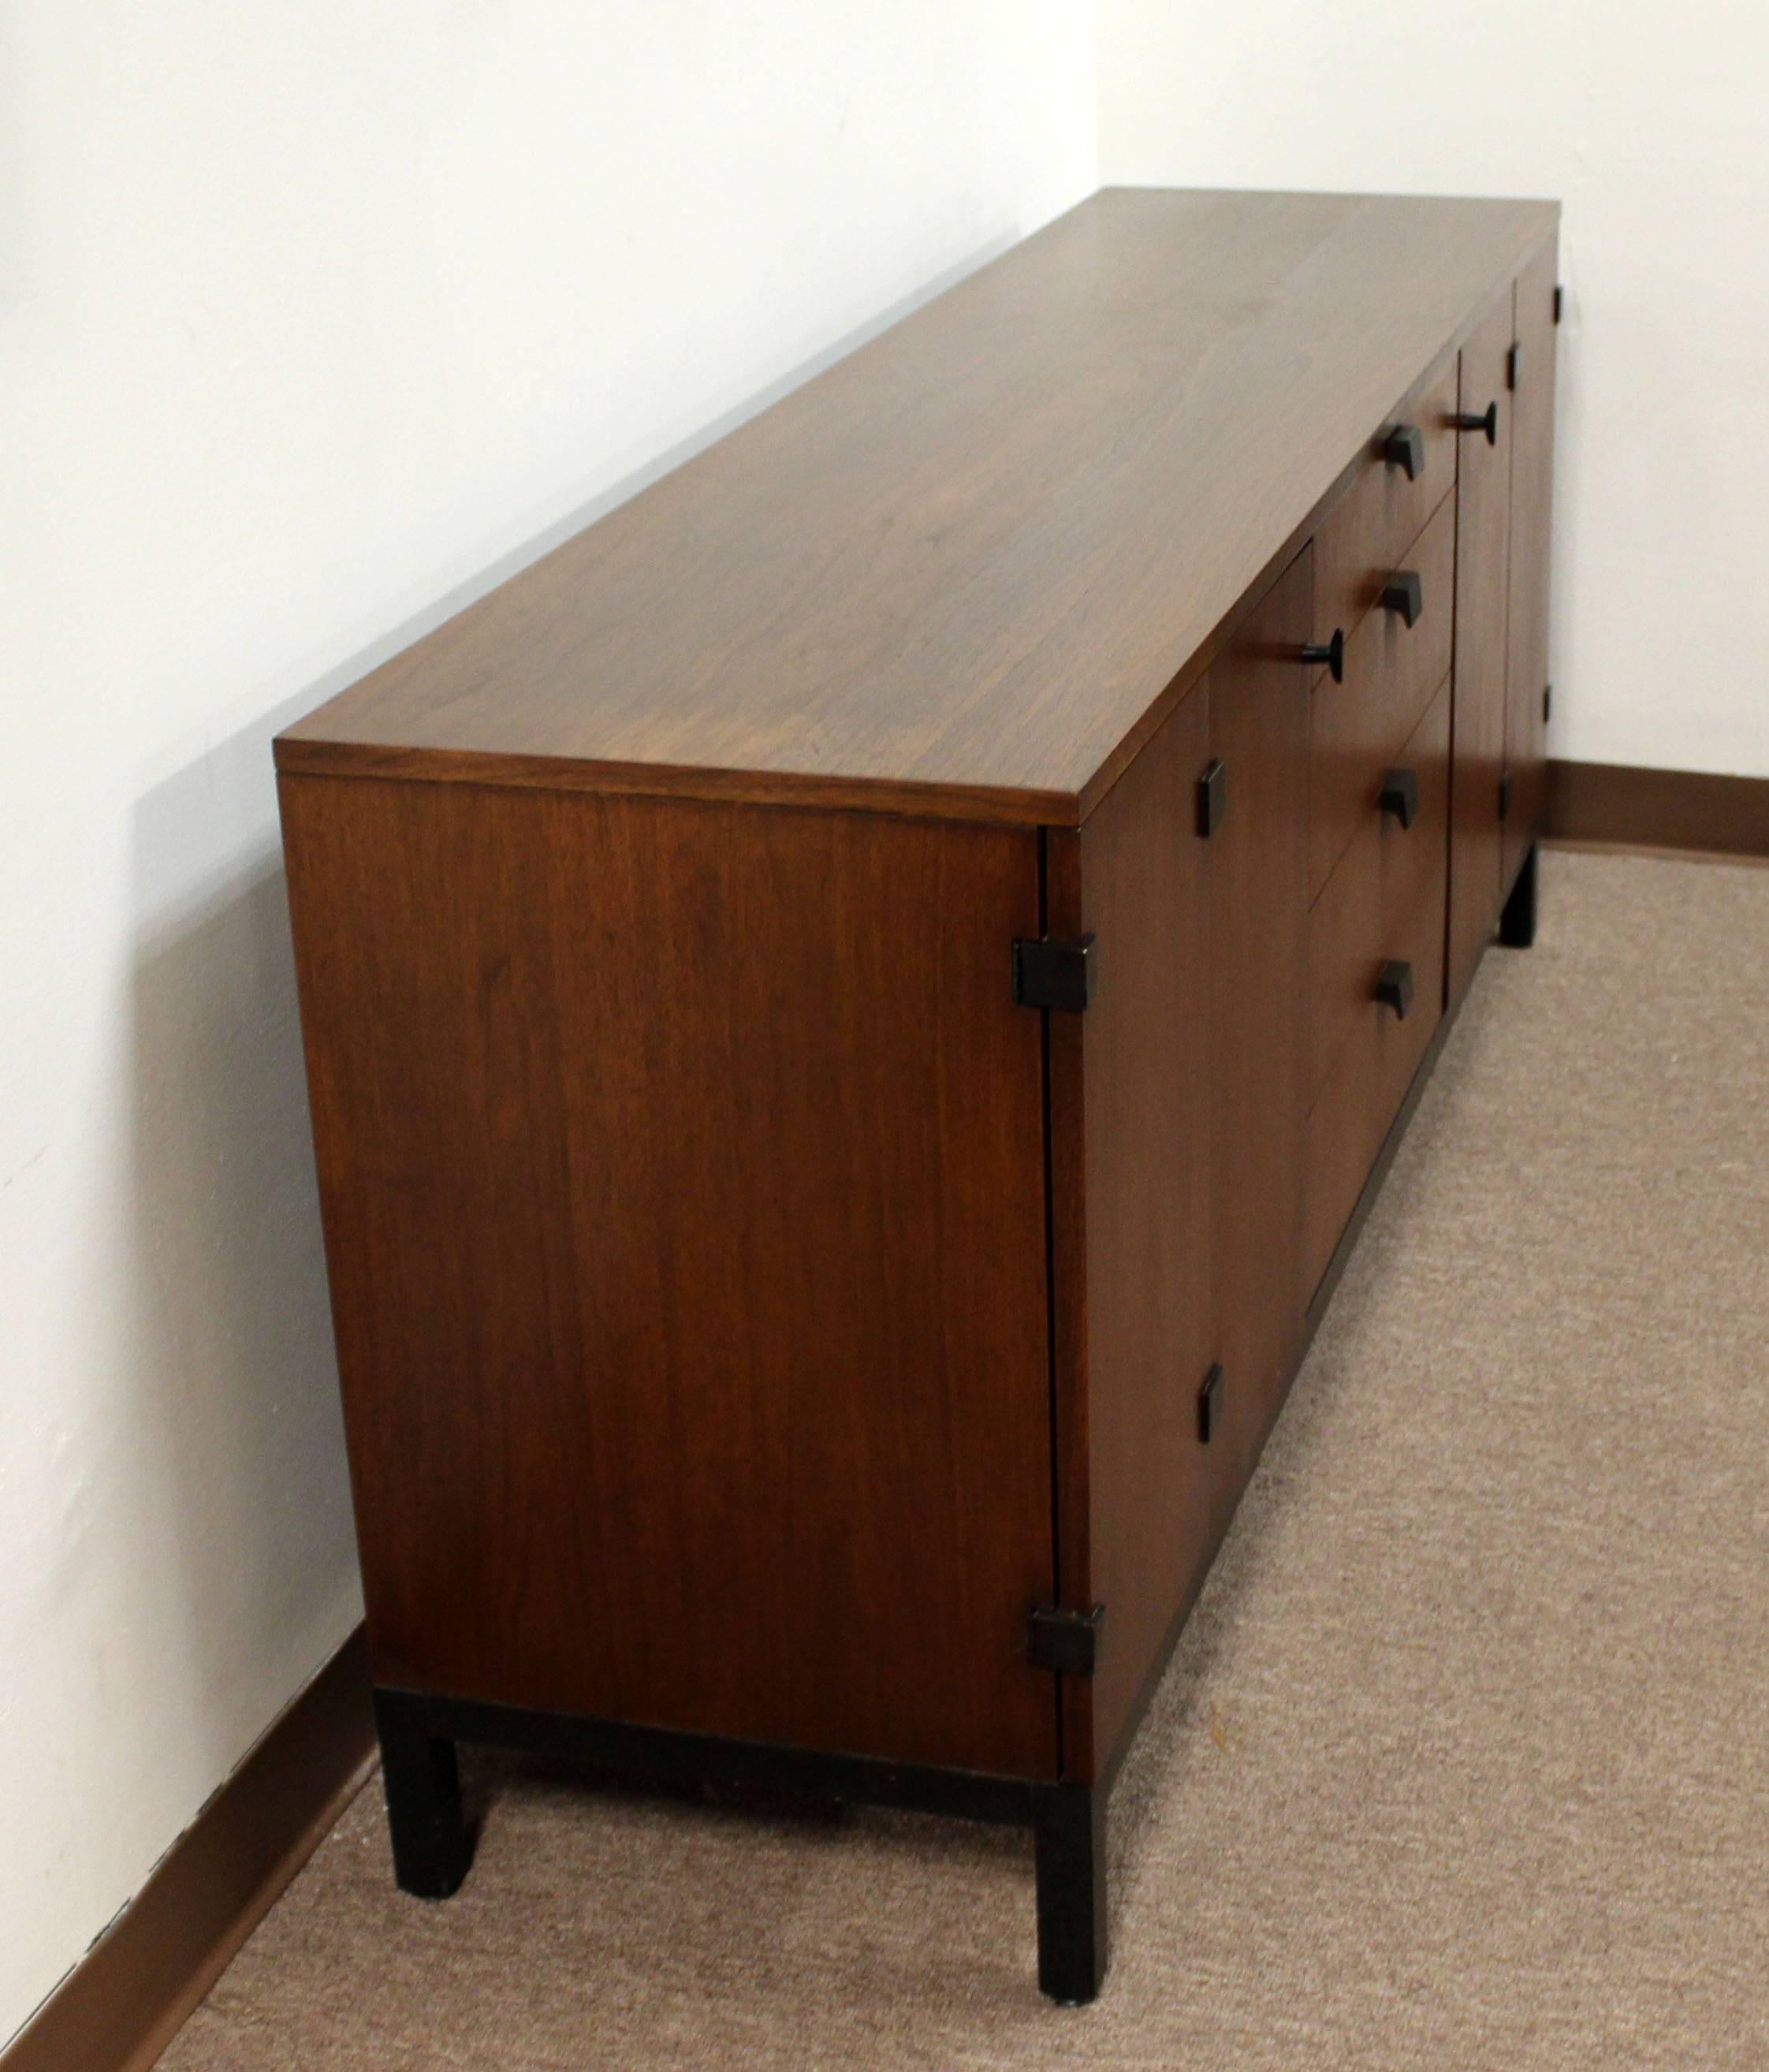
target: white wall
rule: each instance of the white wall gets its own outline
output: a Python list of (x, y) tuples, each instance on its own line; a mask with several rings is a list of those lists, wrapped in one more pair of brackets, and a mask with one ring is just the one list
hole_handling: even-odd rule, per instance
[(1095, 183), (1094, 65), (1089, 0), (423, 0), (388, 8), (347, 0), (177, 0), (130, 10), (93, 0), (14, 0), (0, 26), (0, 634), (6, 730), (0, 758), (0, 2039), (51, 1988), (284, 1702), (359, 1616), (301, 1081), (268, 745), (273, 730), (440, 618), (453, 602), (865, 328), (1080, 199)]
[(1102, 174), (1105, 182), (1556, 195), (1566, 203), (1562, 268), (1570, 302), (1562, 347), (1553, 754), (1579, 759), (1769, 775), (1769, 660), (1760, 605), (1769, 551), (1764, 458), (1769, 453), (1769, 14), (1758, 0), (1673, 6), (1661, 0), (1489, 0), (1447, 9), (1399, 0), (1099, 0)]

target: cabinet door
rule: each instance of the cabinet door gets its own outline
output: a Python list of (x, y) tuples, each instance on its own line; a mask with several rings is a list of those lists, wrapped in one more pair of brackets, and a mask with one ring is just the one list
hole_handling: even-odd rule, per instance
[[(1051, 1017), (1052, 1146), (1058, 1301), (1059, 1572), (1064, 1602), (1105, 1604), (1105, 1630), (1096, 1677), (1064, 1691), (1064, 1774), (1086, 1780), (1106, 1765), (1130, 1725), (1168, 1636), (1201, 1583), (1277, 1408), (1299, 1342), (1300, 942), (1306, 909), (1307, 675), (1298, 652), (1309, 634), (1311, 563), (1305, 554), (1255, 610), (1229, 650), (1176, 709), (1074, 837), (1049, 835), (1050, 928), (1094, 931), (1100, 964), (1094, 997), (1085, 1016)], [(1198, 779), (1220, 758), (1226, 810), (1207, 837), (1200, 831)], [(1200, 1388), (1218, 1363), (1224, 1379), (1209, 1443), (1200, 1429)], [(1065, 1268), (1071, 1241), (1084, 1264)]]
[(1197, 1441), (1196, 1393), (1217, 1350), (1213, 1269), (1209, 869), (1214, 845), (1196, 833), (1196, 787), (1209, 760), (1209, 684), (1199, 684), (1167, 721), (1077, 833), (1049, 835), (1051, 931), (1094, 931), (1100, 967), (1094, 998), (1085, 1015), (1050, 1015), (1053, 1162), (1058, 1298), (1059, 1589), (1065, 1603), (1106, 1605), (1101, 1660), (1091, 1684), (1065, 1679), (1064, 1773), (1086, 1781), (1124, 1732), (1176, 1614), (1209, 1560), (1210, 1453)]
[(1225, 1445), (1248, 1471), (1280, 1404), (1300, 1342), (1301, 1147), (1305, 1097), (1302, 1042), (1308, 885), (1309, 675), (1296, 658), (1311, 634), (1313, 549), (1293, 562), (1209, 674), (1212, 748), (1224, 766), (1227, 810), (1211, 841), (1211, 1013), (1215, 1098), (1214, 1198)]
[(1453, 702), (1453, 768), (1448, 945), (1448, 993), (1453, 1001), (1464, 989), (1495, 924), (1501, 891), (1501, 782), (1504, 769), (1508, 626), (1510, 501), (1513, 415), (1506, 383), (1506, 363), (1512, 339), (1512, 295), (1508, 290), (1462, 350), (1459, 407), (1463, 414), (1480, 414), (1496, 404), (1497, 438), (1491, 443), (1480, 431), (1462, 434), (1458, 463), (1457, 595)]
[(1509, 792), (1503, 838), (1503, 884), (1508, 888), (1541, 823), (1545, 791), (1551, 508), (1557, 335), (1554, 315), (1558, 249), (1551, 243), (1524, 269), (1516, 288), (1516, 386), (1513, 393), (1508, 666), (1505, 755)]

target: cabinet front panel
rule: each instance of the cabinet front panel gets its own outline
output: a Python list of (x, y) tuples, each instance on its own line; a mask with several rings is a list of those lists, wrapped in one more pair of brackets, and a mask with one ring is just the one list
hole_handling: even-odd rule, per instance
[(1551, 244), (1524, 270), (1517, 284), (1517, 386), (1515, 395), (1509, 616), (1509, 659), (1505, 754), (1512, 787), (1504, 831), (1504, 882), (1508, 888), (1541, 821), (1545, 791), (1546, 718), (1544, 705), (1549, 673), (1550, 543), (1557, 333), (1554, 315), (1558, 251)]
[(1304, 1203), (1299, 1295), (1305, 1305), (1312, 1298), (1355, 1207), (1378, 1145), (1372, 1141), (1371, 1057), (1368, 1044), (1342, 1044), (1307, 1119), (1304, 1131)]
[(380, 1682), (686, 1729), (1035, 1776), (1056, 1772), (1053, 1680), (1025, 1663), (1025, 1612), (1053, 1589), (1040, 1015), (1012, 1003), (1009, 944), (1040, 924), (1036, 836), (888, 818), (351, 779), (285, 778), (284, 808), (319, 1169), (375, 1671)]
[(1496, 442), (1477, 431), (1461, 434), (1459, 444), (1456, 609), (1449, 936), (1449, 992), (1459, 997), (1493, 929), (1501, 894), (1500, 788), (1504, 767), (1508, 624), (1509, 520), (1513, 411), (1505, 366), (1512, 338), (1512, 294), (1508, 290), (1461, 352), (1460, 409), (1474, 416), (1496, 405)]
[[(1230, 1508), (1278, 1411), (1300, 1344), (1300, 1315), (1294, 1301), (1301, 1223), (1299, 1156), (1304, 1107), (1302, 977), (1305, 965), (1309, 771), (1308, 677), (1291, 659), (1311, 624), (1314, 557), (1308, 550), (1281, 578), (1209, 676), (1213, 748), (1226, 768), (1229, 804), (1224, 823), (1212, 842), (1213, 937), (1210, 1018), (1214, 1044), (1216, 1239), (1225, 1411), (1222, 1446), (1237, 1462), (1227, 1499)], [(1212, 1522), (1213, 1538), (1228, 1524), (1227, 1508)]]
[[(1089, 1564), (1085, 1595), (1106, 1605), (1104, 1643), (1088, 1698), (1087, 1760), (1107, 1764), (1173, 1625), (1201, 1581), (1277, 1410), (1299, 1346), (1300, 976), (1306, 913), (1307, 673), (1298, 656), (1310, 627), (1311, 557), (1305, 552), (1270, 591), (1232, 643), (1080, 830), (1081, 919), (1098, 937), (1101, 964), (1095, 999), (1079, 1022), (1084, 1054), (1086, 1424)], [(1224, 811), (1210, 833), (1199, 831), (1197, 779), (1220, 760)], [(1200, 1389), (1215, 1364), (1223, 1373), (1208, 1442), (1200, 1422)], [(1053, 1132), (1074, 1129), (1073, 1120), (1053, 1109)]]

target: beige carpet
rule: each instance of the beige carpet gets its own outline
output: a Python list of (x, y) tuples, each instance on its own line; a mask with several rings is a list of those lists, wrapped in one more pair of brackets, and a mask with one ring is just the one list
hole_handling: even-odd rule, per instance
[(1492, 953), (1175, 1662), (1113, 1807), (1114, 1964), (1094, 2008), (1053, 2011), (1034, 1989), (1030, 1844), (1020, 1835), (869, 1813), (835, 1816), (576, 1790), (557, 1774), (469, 1758), (486, 1820), (477, 1865), (456, 1901), (430, 1907), (392, 1889), (376, 1787), (366, 1790), (162, 2061), (168, 2072), (525, 2072), (593, 2067), (1299, 2068), (1767, 2067), (1769, 2056), (1769, 870), (1581, 853), (1546, 859), (1543, 939), (1533, 954)]

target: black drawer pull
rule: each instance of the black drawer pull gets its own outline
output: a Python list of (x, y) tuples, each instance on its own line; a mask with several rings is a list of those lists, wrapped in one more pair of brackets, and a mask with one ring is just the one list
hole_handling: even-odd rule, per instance
[(1198, 1436), (1201, 1443), (1207, 1445), (1210, 1443), (1221, 1421), (1225, 1377), (1222, 1366), (1218, 1363), (1211, 1366), (1199, 1390), (1197, 1402), (1198, 1413)]
[(1213, 837), (1222, 823), (1226, 807), (1226, 767), (1219, 757), (1210, 763), (1197, 780), (1196, 832), (1202, 838)]
[(1413, 1002), (1414, 987), (1413, 966), (1406, 960), (1390, 960), (1383, 965), (1377, 982), (1375, 997), (1379, 1004), (1393, 1008), (1398, 1019), (1405, 1021)]
[(1344, 648), (1345, 641), (1343, 629), (1336, 628), (1328, 642), (1323, 643), (1306, 643), (1300, 651), (1299, 659), (1304, 664), (1315, 667), (1326, 666), (1336, 684), (1344, 682)]
[(1389, 577), (1382, 590), (1379, 601), (1382, 609), (1402, 617), (1410, 629), (1416, 625), (1422, 612), (1422, 583), (1419, 573), (1411, 569), (1398, 571)]
[(1403, 831), (1410, 829), (1418, 815), (1419, 796), (1417, 772), (1410, 768), (1400, 767), (1389, 770), (1383, 777), (1378, 801), (1381, 812), (1397, 818)]
[(1409, 481), (1416, 481), (1422, 472), (1424, 463), (1424, 442), (1422, 430), (1416, 426), (1403, 424), (1394, 426), (1387, 435), (1382, 448), (1383, 457), (1389, 466), (1402, 467)]
[(1498, 424), (1498, 405), (1496, 399), (1480, 413), (1458, 412), (1449, 420), (1456, 430), (1464, 433), (1484, 433), (1489, 446), (1496, 446)]

